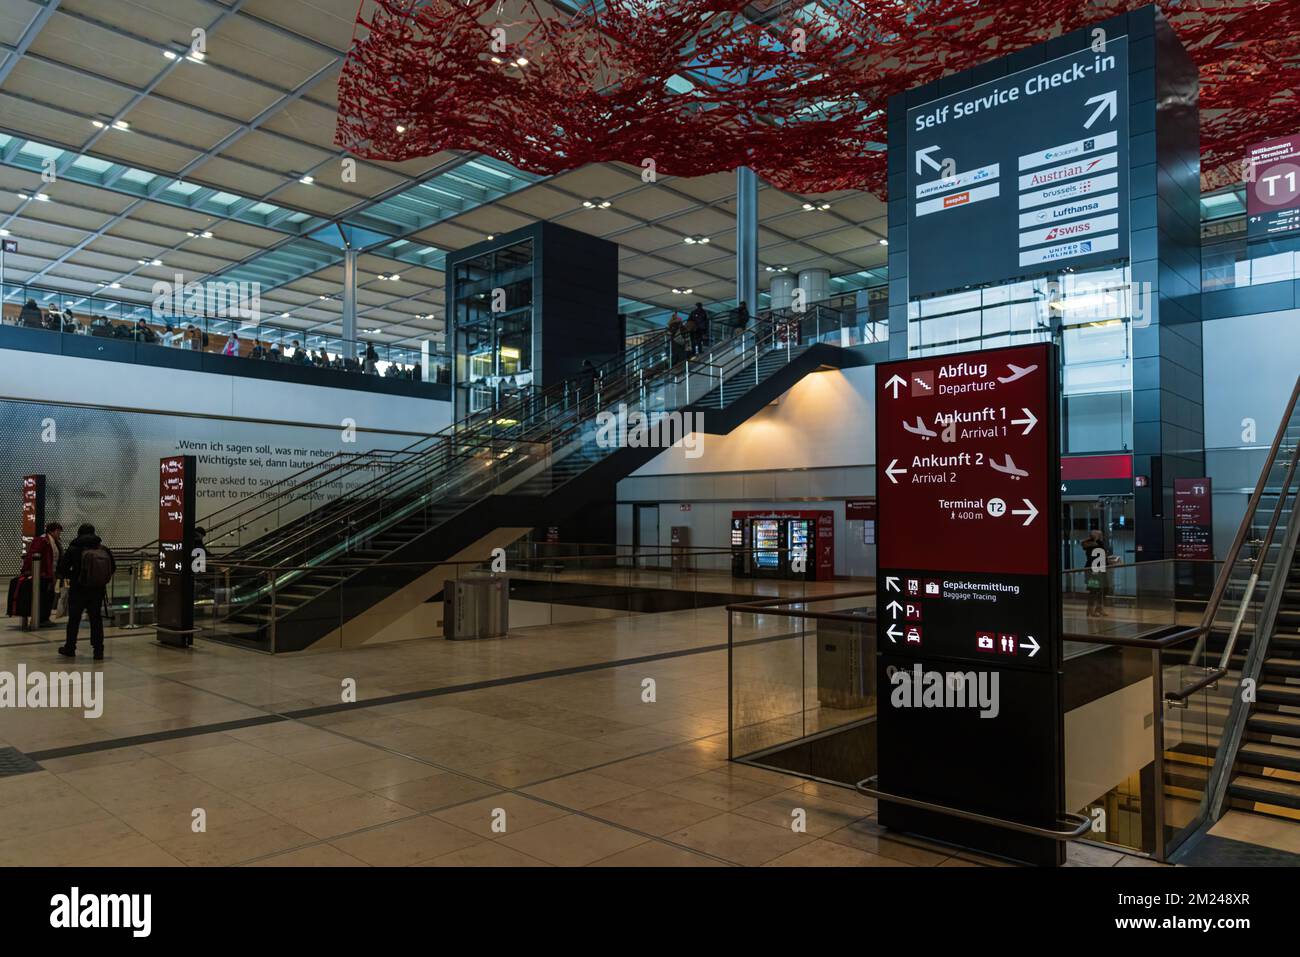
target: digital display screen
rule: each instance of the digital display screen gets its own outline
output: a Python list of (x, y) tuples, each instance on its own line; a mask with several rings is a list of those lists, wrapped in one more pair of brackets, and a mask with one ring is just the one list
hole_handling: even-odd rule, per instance
[(23, 478), (22, 487), (22, 520), (21, 545), (24, 553), (34, 538), (43, 532), (45, 504), (45, 475), (30, 475)]

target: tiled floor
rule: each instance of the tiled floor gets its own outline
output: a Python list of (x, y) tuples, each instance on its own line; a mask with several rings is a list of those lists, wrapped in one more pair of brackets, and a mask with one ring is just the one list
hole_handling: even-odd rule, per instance
[[(102, 665), (82, 657), (78, 666), (104, 672), (106, 702), (102, 718), (88, 719), (73, 711), (15, 710), (5, 712), (0, 742), (37, 755), (43, 771), (0, 779), (0, 865), (61, 864), (95, 865), (778, 866), (964, 866), (994, 863), (972, 855), (883, 832), (874, 822), (875, 803), (857, 792), (726, 761), (727, 682), (724, 610), (706, 609), (531, 629), (505, 640), (477, 642), (415, 641), (342, 652), (270, 657), (202, 641), (188, 652), (159, 647), (148, 632), (117, 633)], [(0, 670), (65, 667), (45, 633), (0, 646)], [(1082, 865), (1125, 865), (1132, 860), (1104, 850), (1071, 848), (1072, 861)], [(351, 682), (363, 707), (337, 710)]]

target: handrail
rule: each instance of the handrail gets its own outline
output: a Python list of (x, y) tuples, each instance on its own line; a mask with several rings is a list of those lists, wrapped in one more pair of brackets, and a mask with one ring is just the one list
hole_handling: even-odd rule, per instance
[[(1232, 543), (1225, 558), (1201, 619), (1202, 632), (1190, 660), (1199, 660), (1210, 635), (1248, 535), (1255, 526), (1255, 516), (1277, 460), (1277, 456), (1300, 397), (1300, 376), (1297, 376), (1292, 392), (1281, 417), (1267, 456)], [(1261, 548), (1236, 615), (1217, 670), (1225, 673), (1235, 647), (1249, 602), (1253, 594), (1268, 547)], [(1286, 490), (1279, 495), (1268, 535), (1269, 542), (1276, 528)], [(1185, 700), (1194, 690), (1177, 700)]]
[(969, 811), (884, 791), (872, 786), (879, 779), (877, 774), (857, 782), (855, 788), (861, 793), (873, 798), (1022, 833), (1058, 841), (1076, 840), (1091, 829), (1093, 823), (1090, 817), (1065, 811), (1057, 815), (1058, 824), (1067, 825), (1061, 829), (1045, 828)]
[(1267, 457), (1265, 466), (1261, 471), (1256, 486), (1246, 507), (1244, 520), (1239, 527), (1226, 556), (1224, 566), (1215, 583), (1202, 623), (1207, 628), (1213, 623), (1212, 613), (1216, 610), (1229, 583), (1232, 567), (1236, 562), (1248, 530), (1252, 526), (1251, 519), (1265, 490), (1268, 477), (1300, 395), (1300, 376), (1297, 377), (1293, 390), (1282, 415)]

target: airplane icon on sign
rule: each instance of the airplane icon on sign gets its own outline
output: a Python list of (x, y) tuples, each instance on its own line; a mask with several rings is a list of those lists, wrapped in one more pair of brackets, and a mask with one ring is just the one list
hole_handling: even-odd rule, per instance
[(922, 417), (918, 415), (914, 426), (905, 421), (902, 424), (903, 428), (910, 433), (921, 436), (925, 440), (935, 437), (938, 434), (924, 424)]
[(1012, 363), (1008, 363), (1008, 368), (1011, 374), (1006, 376), (999, 376), (998, 381), (1004, 384), (1013, 382), (1037, 370), (1037, 364), (1026, 367), (1020, 367)]
[(1007, 453), (1004, 464), (1000, 464), (990, 458), (990, 465), (994, 470), (1011, 476), (1013, 480), (1018, 480), (1021, 478), (1028, 477), (1029, 472), (1017, 467), (1009, 453)]

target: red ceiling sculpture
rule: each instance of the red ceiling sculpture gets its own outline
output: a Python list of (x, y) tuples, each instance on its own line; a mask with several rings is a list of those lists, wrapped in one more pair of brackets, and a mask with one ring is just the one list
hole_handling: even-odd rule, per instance
[[(362, 5), (352, 49), (340, 79), (336, 142), (362, 158), (402, 161), (450, 149), (475, 150), (531, 172), (550, 175), (600, 161), (619, 161), (676, 176), (696, 176), (748, 165), (773, 185), (801, 194), (858, 188), (885, 195), (885, 112), (888, 96), (1143, 4), (1140, 0), (832, 0), (802, 5), (732, 0), (583, 0), (574, 14), (535, 0), (370, 0)], [(1186, 0), (1160, 4), (1200, 68), (1203, 172), (1210, 187), (1234, 181), (1247, 143), (1294, 131), (1300, 123), (1300, 0)]]

